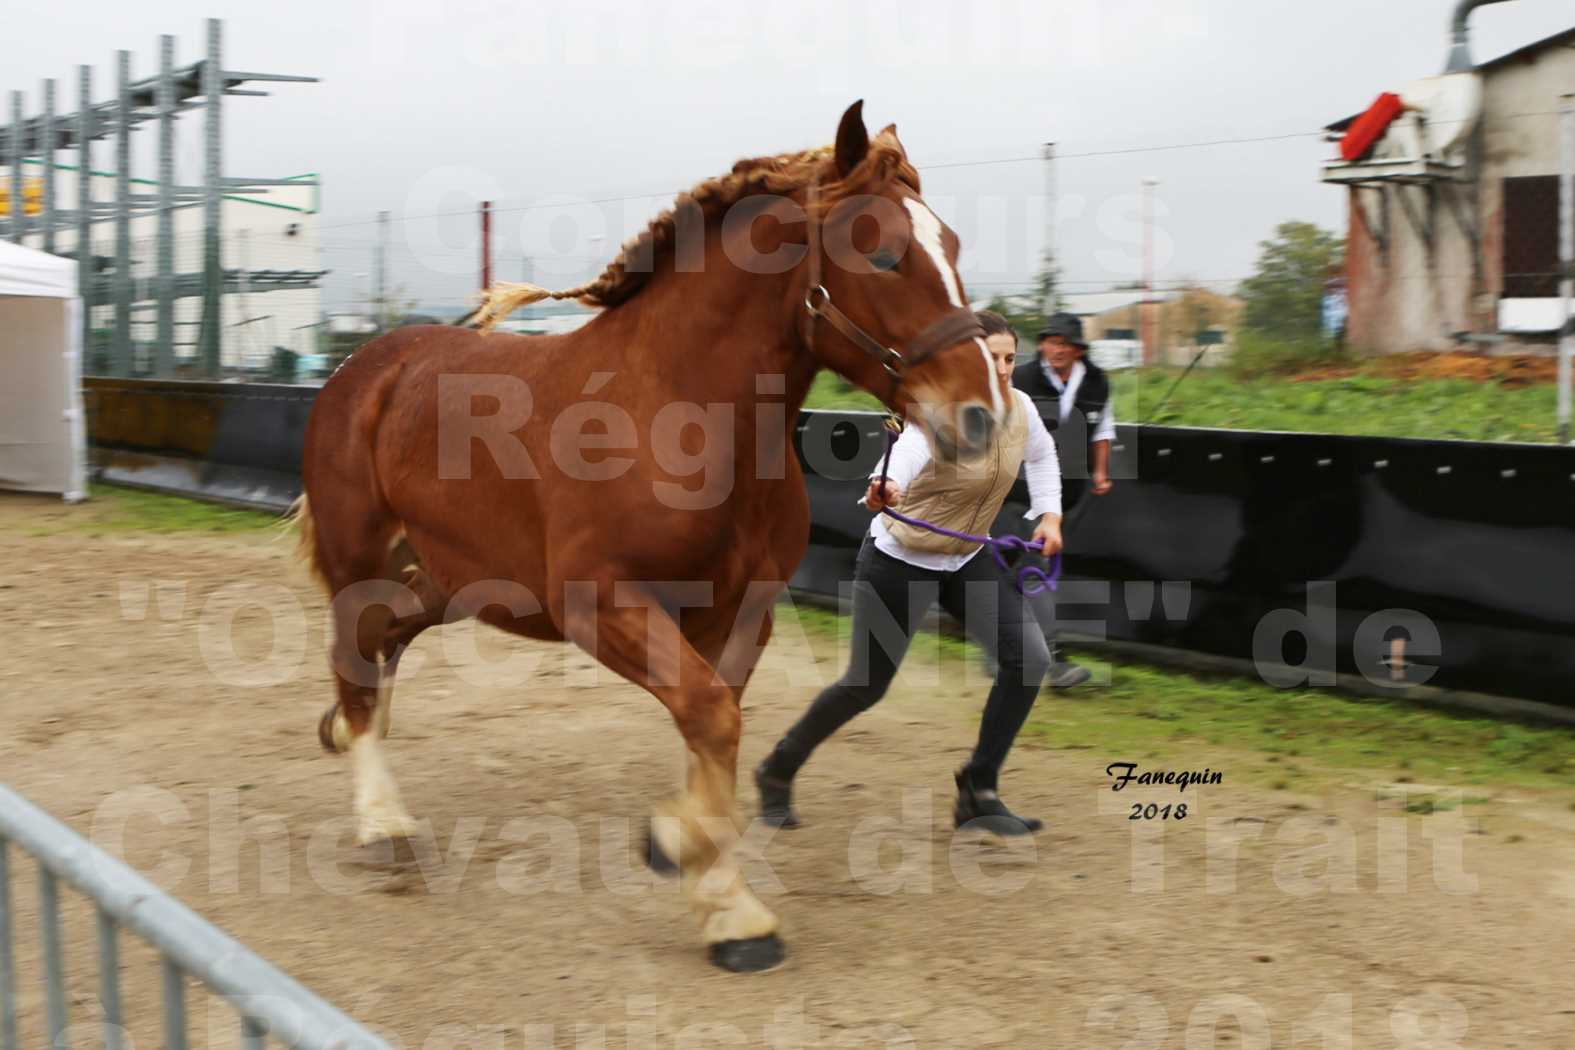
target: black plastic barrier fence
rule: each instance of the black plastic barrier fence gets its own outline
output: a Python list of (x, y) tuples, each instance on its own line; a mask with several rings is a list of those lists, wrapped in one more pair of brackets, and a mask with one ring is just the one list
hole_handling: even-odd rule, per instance
[[(1575, 448), (1137, 426), (1121, 428), (1113, 457), (1114, 491), (1105, 497), (1086, 497), (1067, 519), (1065, 572), (1058, 598), (1058, 619), (1071, 635), (1179, 649), (1248, 665), (1275, 684), (1332, 684), (1335, 675), (1368, 683), (1377, 692), (1427, 686), (1525, 699), (1575, 710)], [(90, 434), (103, 476), (109, 480), (282, 509), (298, 494), (302, 433), (316, 388), (91, 378), (86, 386)], [(812, 504), (810, 549), (792, 582), (797, 590), (833, 597), (847, 580), (870, 515), (856, 504), (885, 444), (880, 417), (867, 412), (803, 412), (794, 437)], [(1026, 491), (1020, 482), (995, 528), (1025, 535)]]
[[(1275, 684), (1334, 684), (1331, 676), (1357, 676), (1378, 692), (1422, 686), (1516, 697), (1575, 709), (1575, 449), (1529, 445), (1134, 426), (1120, 428), (1112, 460), (1113, 492), (1083, 499), (1068, 515), (1064, 580), (1056, 602), (1059, 621), (1073, 635), (1177, 648), (1250, 663)], [(851, 575), (853, 555), (870, 516), (855, 504), (884, 449), (879, 417), (866, 413), (805, 412), (796, 435), (813, 505), (811, 548), (794, 584), (814, 592), (831, 593)], [(1020, 481), (994, 529), (1025, 535), (1026, 489)]]
[(298, 496), (305, 425), (318, 388), (307, 386), (89, 377), (84, 382), (84, 400), (96, 476), (102, 480), (269, 509), (284, 509)]

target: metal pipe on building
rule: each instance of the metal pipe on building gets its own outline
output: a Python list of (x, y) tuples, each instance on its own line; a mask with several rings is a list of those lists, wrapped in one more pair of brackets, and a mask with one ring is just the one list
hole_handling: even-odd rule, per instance
[(56, 115), (56, 82), (52, 79), (45, 79), (43, 83), (43, 113), (41, 122), (39, 151), (42, 159), (42, 207), (41, 211), (43, 236), (42, 247), (45, 252), (52, 253), (56, 252), (55, 179)]
[(1451, 23), (1451, 48), (1446, 64), (1445, 73), (1469, 72), (1476, 67), (1470, 53), (1468, 20), (1472, 11), (1479, 7), (1495, 3), (1507, 2), (1505, 0), (1460, 0), (1453, 13)]
[(135, 375), (136, 367), (131, 336), (131, 311), (132, 297), (130, 229), (131, 209), (130, 190), (131, 148), (131, 52), (120, 49), (117, 53), (117, 74), (115, 204), (114, 232), (115, 258), (112, 279), (114, 312), (113, 335), (109, 366), (112, 375)]
[(175, 37), (163, 34), (160, 38), (160, 70), (156, 88), (156, 104), (158, 112), (158, 212), (156, 258), (156, 331), (152, 365), (154, 376), (172, 376), (175, 368), (174, 326), (174, 201), (175, 167), (174, 163), (175, 107), (174, 61)]
[(222, 68), (222, 22), (218, 19), (207, 19), (207, 51), (201, 74), (201, 86), (205, 104), (203, 282), (199, 352), (204, 372), (211, 377), (219, 374), (222, 357), (222, 291), (224, 279), (221, 252), (222, 168), (222, 99), (224, 91)]

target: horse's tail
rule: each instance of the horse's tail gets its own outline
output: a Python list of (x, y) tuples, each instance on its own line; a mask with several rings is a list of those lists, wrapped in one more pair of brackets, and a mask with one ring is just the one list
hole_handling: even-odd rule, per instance
[(472, 324), (482, 333), (488, 332), (500, 321), (516, 310), (546, 299), (576, 299), (585, 294), (591, 286), (585, 285), (570, 289), (554, 291), (534, 284), (521, 282), (496, 282), (482, 292), (482, 300), (479, 306), (460, 322)]
[(320, 553), (317, 542), (315, 523), (307, 497), (304, 492), (291, 505), (286, 514), (286, 526), (295, 528), (298, 533), (297, 556), (305, 563), (314, 579), (326, 589), (329, 584), (322, 566)]

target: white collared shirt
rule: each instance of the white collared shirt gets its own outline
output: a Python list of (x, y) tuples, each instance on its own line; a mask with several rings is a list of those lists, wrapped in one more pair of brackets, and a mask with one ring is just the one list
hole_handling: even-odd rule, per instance
[[(1028, 432), (1023, 455), (1023, 462), (1030, 495), (1030, 506), (1024, 517), (1035, 520), (1047, 513), (1061, 514), (1061, 485), (1060, 468), (1055, 443), (1027, 394), (1014, 388), (1012, 392), (1017, 401), (1014, 410), (1026, 412)], [(877, 513), (871, 523), (870, 532), (877, 548), (888, 555), (920, 568), (944, 572), (955, 572), (976, 555), (982, 548), (961, 555), (911, 550), (892, 536), (887, 526), (888, 516)], [(892, 447), (887, 477), (903, 493), (931, 459), (930, 445), (919, 426), (907, 426)], [(878, 477), (882, 470), (878, 464), (870, 478)], [(902, 511), (900, 503), (894, 509)]]
[[(1047, 379), (1059, 393), (1059, 420), (1064, 426), (1075, 407), (1075, 400), (1087, 370), (1081, 360), (1074, 361), (1067, 380), (1063, 382), (1054, 368), (1041, 357), (1040, 366)], [(1104, 412), (1094, 424), (1089, 442), (1114, 441), (1116, 435), (1113, 408), (1113, 396), (1107, 400)]]

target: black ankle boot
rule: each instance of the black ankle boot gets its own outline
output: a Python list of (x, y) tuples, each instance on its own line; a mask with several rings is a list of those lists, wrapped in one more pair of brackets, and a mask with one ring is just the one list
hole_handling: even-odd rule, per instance
[(965, 769), (954, 775), (959, 793), (954, 809), (955, 827), (984, 831), (1002, 836), (1019, 836), (1039, 831), (1044, 824), (1036, 818), (1016, 816), (998, 798), (994, 776)]
[(793, 777), (799, 764), (792, 762), (780, 744), (754, 770), (754, 779), (760, 798), (760, 818), (768, 825), (783, 828), (795, 828), (801, 825), (793, 810), (791, 797)]

